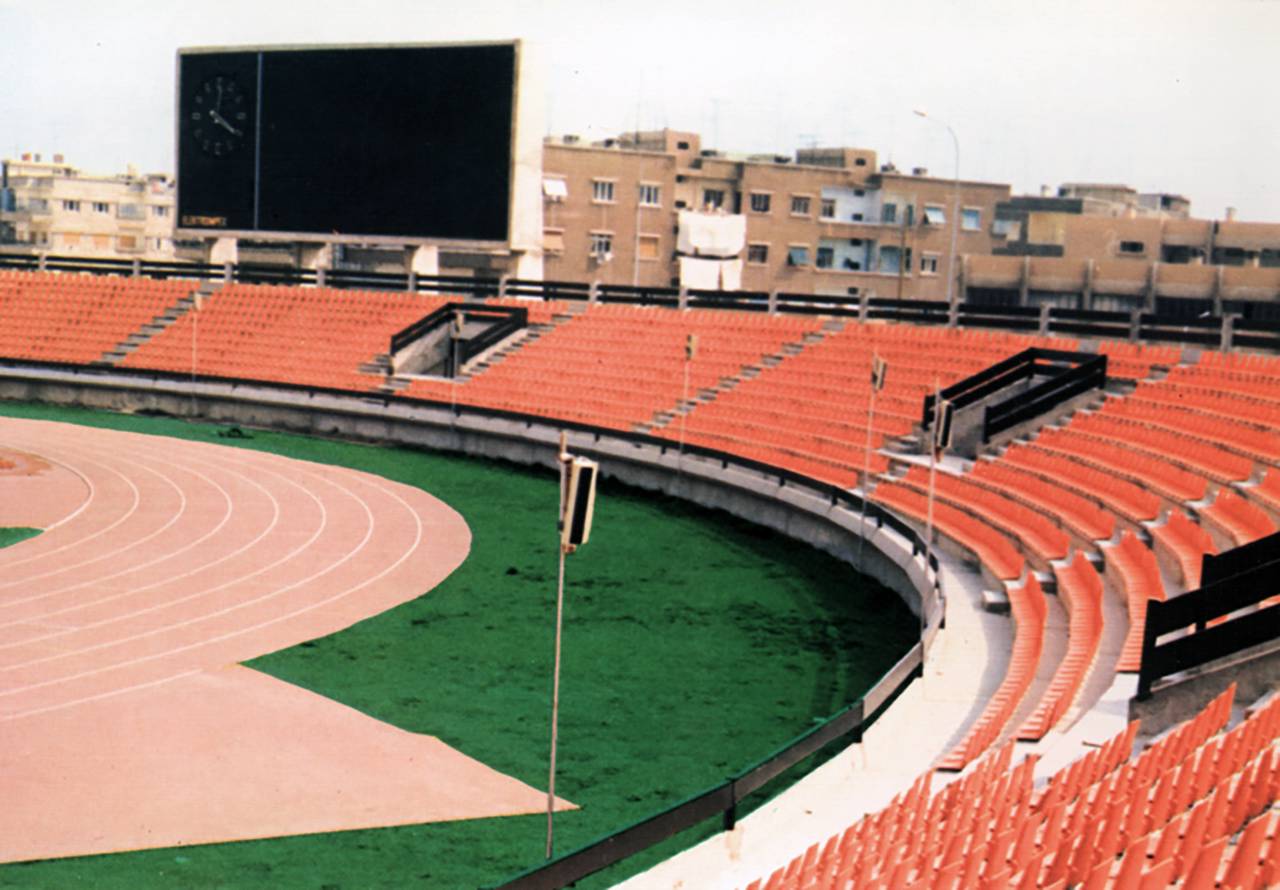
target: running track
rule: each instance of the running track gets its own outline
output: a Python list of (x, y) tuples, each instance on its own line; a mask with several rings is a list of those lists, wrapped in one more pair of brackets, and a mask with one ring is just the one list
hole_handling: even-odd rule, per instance
[(0, 551), (0, 801), (0, 861), (537, 811), (545, 799), (533, 789), (493, 771), (430, 737), (403, 732), (336, 703), (236, 665), (250, 658), (331, 633), (418, 596), (446, 578), (467, 555), (471, 533), (457, 512), (423, 491), (349, 469), (305, 463), (258, 451), (54, 423), (0, 418), (0, 469), (0, 515), (0, 524), (45, 527), (43, 535)]

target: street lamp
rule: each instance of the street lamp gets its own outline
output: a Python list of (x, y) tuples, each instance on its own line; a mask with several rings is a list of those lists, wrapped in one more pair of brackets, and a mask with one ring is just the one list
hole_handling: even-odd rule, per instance
[(955, 158), (953, 188), (954, 209), (951, 224), (951, 239), (946, 298), (949, 306), (952, 304), (954, 283), (956, 276), (955, 266), (959, 217), (961, 212), (960, 199), (960, 152), (958, 138), (950, 125), (940, 119), (930, 116), (922, 109), (914, 109), (913, 113), (918, 116), (932, 121), (945, 127), (953, 142)]

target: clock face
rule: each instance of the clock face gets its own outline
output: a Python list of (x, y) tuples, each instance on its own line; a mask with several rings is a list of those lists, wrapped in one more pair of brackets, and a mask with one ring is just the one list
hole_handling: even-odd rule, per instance
[(243, 90), (233, 78), (220, 75), (208, 79), (198, 86), (192, 98), (189, 114), (191, 131), (196, 143), (204, 154), (216, 158), (228, 157), (236, 153), (244, 142), (249, 128), (249, 104)]

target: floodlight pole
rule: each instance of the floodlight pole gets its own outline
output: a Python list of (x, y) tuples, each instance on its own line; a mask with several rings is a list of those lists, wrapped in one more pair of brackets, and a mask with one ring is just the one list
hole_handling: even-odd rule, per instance
[(551, 860), (553, 853), (553, 843), (556, 765), (558, 734), (559, 681), (560, 677), (566, 547), (562, 538), (566, 502), (567, 474), (570, 458), (567, 449), (567, 434), (562, 430), (560, 437), (558, 460), (560, 467), (560, 490), (557, 529), (557, 546), (559, 558), (554, 654), (549, 775), (547, 798), (547, 821), (546, 858)]
[[(871, 456), (875, 405), (878, 388), (873, 378), (869, 404), (867, 424), (867, 432), (864, 461), (864, 472), (862, 486), (860, 526), (860, 532), (858, 552), (858, 565), (860, 572), (863, 568), (863, 553), (865, 544), (866, 530), (865, 526), (870, 480)], [(873, 351), (872, 360), (873, 377), (877, 356)]]
[(196, 414), (196, 397), (195, 392), (197, 373), (197, 354), (198, 320), (200, 309), (200, 296), (198, 290), (194, 298), (194, 306), (192, 314), (192, 349), (191, 372), (191, 415), (193, 419)]

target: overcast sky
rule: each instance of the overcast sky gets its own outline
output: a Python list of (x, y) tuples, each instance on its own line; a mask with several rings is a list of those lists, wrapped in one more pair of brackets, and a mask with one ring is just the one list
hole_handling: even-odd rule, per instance
[(270, 43), (416, 42), (523, 38), (534, 42), (544, 64), (548, 130), (597, 138), (640, 126), (700, 130), (706, 145), (733, 151), (791, 152), (800, 145), (869, 146), (901, 169), (922, 165), (947, 178), (955, 171), (952, 143), (944, 127), (912, 115), (914, 107), (952, 125), (960, 141), (962, 176), (1008, 183), (1019, 193), (1069, 181), (1125, 182), (1143, 191), (1170, 191), (1190, 197), (1194, 215), (1215, 218), (1234, 205), (1243, 219), (1280, 221), (1280, 105), (1273, 94), (1280, 43), (1280, 0), (1115, 0), (1095, 2), (897, 0), (828, 2), (669, 0), (464, 0), (349, 0), (342, 2), (86, 0), (0, 0), (0, 155), (63, 152), (76, 167), (95, 172), (118, 172), (131, 163), (146, 171), (173, 171), (174, 51), (183, 46)]

